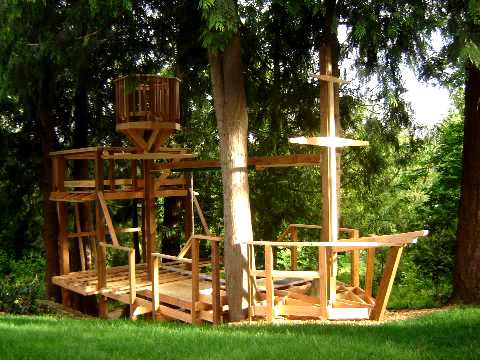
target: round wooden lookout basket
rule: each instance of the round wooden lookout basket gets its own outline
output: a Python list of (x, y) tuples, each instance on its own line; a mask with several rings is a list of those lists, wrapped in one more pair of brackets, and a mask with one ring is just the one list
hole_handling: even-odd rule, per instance
[(142, 74), (127, 76), (114, 80), (115, 88), (116, 129), (128, 136), (133, 143), (144, 150), (149, 151), (152, 144), (158, 145), (174, 131), (180, 129), (180, 110), (179, 89), (180, 79), (173, 77), (165, 77), (157, 75)]

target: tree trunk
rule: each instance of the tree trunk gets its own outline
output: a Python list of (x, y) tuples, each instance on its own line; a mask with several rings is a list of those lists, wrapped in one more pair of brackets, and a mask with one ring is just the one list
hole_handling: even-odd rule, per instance
[(41, 177), (39, 183), (43, 201), (43, 227), (42, 231), (46, 258), (45, 278), (46, 292), (47, 299), (53, 299), (60, 302), (60, 295), (59, 288), (52, 284), (51, 278), (59, 273), (58, 249), (57, 244), (58, 226), (57, 219), (56, 204), (48, 199), (51, 191), (52, 177), (52, 164), (49, 153), (55, 150), (57, 146), (56, 138), (53, 127), (50, 120), (50, 115), (48, 111), (42, 108), (40, 104), (36, 115), (41, 136), (42, 158), (43, 165), (41, 171)]
[(224, 226), (225, 230), (224, 255), (226, 282), (231, 321), (238, 321), (244, 318), (244, 304), (246, 304), (247, 288), (247, 252), (246, 242), (253, 239), (250, 210), (247, 163), (248, 119), (241, 60), (240, 38), (237, 33), (223, 52), (209, 53), (209, 58), (215, 110), (220, 139), (220, 153), (224, 199)]
[(477, 138), (480, 133), (480, 70), (471, 63), (467, 61), (466, 68), (465, 99), (463, 156), (461, 192), (458, 220), (456, 259), (454, 278), (454, 300), (463, 303), (480, 303), (480, 176), (480, 143)]

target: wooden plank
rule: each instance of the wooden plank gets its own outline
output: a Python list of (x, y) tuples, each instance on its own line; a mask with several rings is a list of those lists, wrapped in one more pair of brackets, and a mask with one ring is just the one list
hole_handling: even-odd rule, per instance
[(266, 311), (266, 321), (270, 323), (273, 321), (274, 315), (274, 290), (272, 273), (273, 271), (273, 258), (272, 247), (266, 244), (265, 248), (265, 273), (266, 295), (266, 304), (267, 302)]
[(131, 153), (115, 153), (110, 155), (104, 155), (103, 158), (105, 159), (128, 160), (148, 160), (171, 159), (188, 159), (193, 158), (197, 155), (191, 154), (165, 153), (139, 153), (135, 154)]
[(199, 264), (199, 256), (200, 258), (199, 249), (199, 241), (195, 237), (192, 242), (191, 250), (192, 256), (192, 303), (191, 320), (192, 324), (197, 324), (199, 319), (198, 318), (197, 308), (196, 307), (199, 300), (199, 293), (200, 289), (199, 284), (199, 275), (200, 271)]
[(176, 319), (187, 323), (192, 323), (191, 315), (187, 313), (179, 310), (173, 309), (167, 306), (161, 305), (159, 307), (159, 311), (162, 315), (172, 319)]
[(71, 154), (76, 154), (91, 153), (96, 154), (94, 153), (98, 150), (96, 149), (101, 149), (103, 148), (93, 147), (88, 147), (84, 148), (70, 149), (66, 150), (50, 152), (49, 155), (52, 156), (64, 155)]
[(312, 145), (326, 147), (330, 148), (349, 147), (368, 146), (370, 142), (366, 141), (342, 138), (335, 136), (324, 136), (322, 137), (301, 137), (289, 138), (289, 143), (308, 145)]
[[(273, 278), (294, 278), (311, 279), (315, 279), (319, 278), (319, 273), (316, 271), (292, 271), (272, 270), (270, 274)], [(255, 270), (254, 275), (262, 277), (266, 277), (267, 276), (266, 269), (265, 271), (261, 270)]]
[(310, 76), (318, 79), (322, 81), (333, 82), (333, 83), (342, 84), (350, 82), (334, 76), (322, 74), (310, 74)]
[(367, 250), (367, 260), (365, 276), (365, 292), (367, 296), (371, 297), (372, 295), (373, 281), (374, 277), (375, 259), (375, 250), (376, 249), (372, 248)]
[(320, 318), (324, 318), (322, 311), (319, 306), (305, 305), (285, 305), (281, 304), (277, 305), (275, 310), (278, 315), (288, 316), (311, 317)]
[(121, 131), (133, 129), (155, 129), (159, 130), (160, 129), (167, 129), (180, 130), (181, 128), (180, 124), (173, 122), (148, 121), (137, 121), (131, 122), (121, 123), (116, 125), (116, 131)]
[(192, 260), (191, 259), (181, 258), (176, 256), (168, 255), (157, 253), (152, 253), (152, 256), (162, 259), (172, 260), (176, 260), (180, 262), (185, 263), (191, 264), (192, 262)]
[(393, 285), (400, 260), (403, 251), (403, 247), (399, 246), (397, 247), (392, 247), (389, 251), (387, 260), (382, 278), (380, 284), (379, 290), (376, 299), (375, 305), (371, 313), (370, 318), (373, 320), (379, 321), (383, 320), (386, 308)]
[(119, 244), (115, 231), (112, 220), (110, 216), (108, 208), (102, 191), (98, 191), (97, 194), (98, 200), (102, 209), (104, 218), (106, 222), (113, 245), (114, 245), (118, 246)]
[(131, 319), (135, 319), (136, 317), (134, 314), (135, 309), (136, 291), (136, 285), (135, 262), (135, 250), (133, 249), (129, 249), (128, 254), (128, 267), (129, 289), (129, 295), (130, 315)]
[[(265, 156), (251, 157), (247, 158), (247, 166), (264, 168), (273, 167), (307, 166), (312, 166), (319, 165), (321, 161), (321, 158), (319, 154), (295, 154), (293, 155)], [(164, 164), (159, 164), (155, 166), (155, 171), (159, 171), (167, 169), (213, 169), (221, 167), (220, 160), (186, 160), (188, 161), (171, 162)]]

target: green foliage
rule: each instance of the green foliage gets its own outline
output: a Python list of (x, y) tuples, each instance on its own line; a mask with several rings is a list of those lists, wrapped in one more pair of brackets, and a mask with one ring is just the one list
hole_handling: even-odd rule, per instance
[(19, 261), (11, 260), (9, 255), (5, 251), (0, 251), (0, 311), (18, 314), (25, 314), (37, 312), (37, 300), (41, 297), (43, 289), (43, 284), (44, 262), (43, 258), (37, 255), (26, 256)]
[(206, 22), (206, 28), (202, 34), (203, 46), (214, 52), (223, 51), (231, 40), (233, 35), (237, 33), (240, 25), (240, 20), (238, 15), (236, 1), (234, 0), (199, 0), (199, 6), (202, 12), (202, 16)]

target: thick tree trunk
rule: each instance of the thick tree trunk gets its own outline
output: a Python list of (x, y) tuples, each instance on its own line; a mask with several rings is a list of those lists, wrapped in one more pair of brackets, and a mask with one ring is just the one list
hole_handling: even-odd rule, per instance
[(249, 195), (247, 161), (248, 121), (244, 84), (242, 72), (240, 39), (237, 34), (223, 52), (209, 54), (215, 111), (220, 138), (220, 152), (224, 198), (224, 220), (225, 234), (224, 247), (225, 251), (224, 256), (227, 290), (231, 321), (237, 321), (244, 318), (244, 306), (247, 294), (247, 275), (246, 271), (247, 261), (246, 242), (253, 239), (252, 231)]
[(480, 132), (480, 70), (468, 61), (466, 68), (465, 99), (464, 128), (464, 136), (461, 193), (458, 222), (456, 258), (454, 281), (454, 300), (463, 303), (480, 303), (480, 175), (480, 143), (478, 139)]

